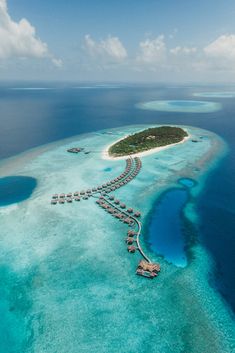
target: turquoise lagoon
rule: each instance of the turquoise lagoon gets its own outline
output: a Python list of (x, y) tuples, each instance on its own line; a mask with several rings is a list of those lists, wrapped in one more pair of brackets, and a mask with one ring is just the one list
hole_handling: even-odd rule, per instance
[[(161, 262), (162, 274), (155, 280), (147, 280), (135, 275), (136, 266), (140, 258), (139, 254), (129, 255), (126, 250), (125, 237), (128, 228), (97, 207), (93, 198), (79, 203), (51, 206), (50, 201), (52, 193), (71, 192), (97, 185), (120, 174), (126, 165), (123, 160), (114, 161), (102, 159), (101, 150), (118, 138), (147, 127), (143, 125), (112, 129), (107, 133), (92, 133), (75, 137), (35, 149), (0, 163), (1, 176), (29, 176), (37, 180), (37, 185), (31, 196), (23, 202), (0, 208), (1, 226), (1, 284), (0, 289), (1, 331), (0, 352), (29, 353), (88, 353), (92, 352), (103, 353), (178, 353), (182, 352), (193, 353), (231, 353), (234, 349), (233, 336), (234, 332), (231, 314), (219, 295), (207, 282), (212, 263), (204, 248), (183, 232), (180, 241), (188, 244), (183, 253), (188, 262), (182, 267), (165, 260), (164, 250), (157, 246), (158, 232), (156, 228), (155, 249), (150, 247), (148, 230), (153, 208), (164, 193), (174, 188), (189, 191), (189, 198), (181, 211), (193, 230), (197, 219), (194, 208), (196, 198), (210, 169), (216, 165), (224, 152), (224, 144), (218, 136), (207, 131), (190, 127), (186, 127), (191, 136), (185, 143), (176, 145), (157, 153), (142, 157), (143, 169), (134, 181), (114, 193), (132, 207), (141, 210), (145, 230), (142, 235), (141, 244), (151, 260)], [(67, 154), (66, 149), (73, 146), (79, 146), (90, 149), (90, 154)], [(187, 179), (196, 181), (192, 187), (178, 182)], [(199, 143), (193, 143), (190, 139), (197, 139)]]
[(221, 107), (222, 107), (220, 103), (203, 101), (187, 100), (155, 100), (153, 101), (145, 102), (136, 104), (138, 105), (135, 106), (140, 109), (157, 111), (170, 112), (193, 113), (206, 113), (215, 112), (221, 109)]

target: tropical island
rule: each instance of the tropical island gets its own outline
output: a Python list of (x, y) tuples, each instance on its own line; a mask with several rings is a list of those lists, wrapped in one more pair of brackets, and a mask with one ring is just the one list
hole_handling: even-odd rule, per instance
[(161, 126), (159, 127), (149, 128), (139, 132), (130, 135), (116, 142), (116, 143), (109, 147), (108, 154), (113, 157), (122, 157), (122, 156), (135, 154), (140, 152), (144, 152), (152, 149), (166, 146), (182, 142), (188, 135), (186, 131), (181, 128), (177, 127), (169, 126)]

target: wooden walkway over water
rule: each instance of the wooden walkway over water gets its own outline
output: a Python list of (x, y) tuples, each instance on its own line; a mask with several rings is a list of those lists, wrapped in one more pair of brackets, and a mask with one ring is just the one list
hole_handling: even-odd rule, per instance
[(137, 246), (132, 245), (127, 247), (127, 248), (130, 253), (134, 253), (136, 250), (139, 251), (144, 260), (140, 261), (136, 273), (139, 275), (150, 278), (155, 278), (160, 270), (160, 265), (152, 263), (141, 247), (140, 238), (142, 227), (141, 223), (138, 218), (142, 215), (139, 211), (135, 211), (131, 208), (127, 208), (124, 202), (122, 202), (114, 197), (110, 193), (124, 186), (135, 178), (140, 172), (142, 165), (140, 158), (136, 157), (135, 158), (129, 157), (126, 161), (125, 171), (115, 178), (95, 187), (85, 190), (59, 194), (54, 194), (50, 203), (54, 205), (58, 204), (71, 203), (74, 201), (88, 200), (91, 196), (97, 198), (96, 203), (113, 216), (128, 225), (133, 229), (127, 233), (132, 235), (132, 240), (129, 236), (125, 242), (133, 244), (135, 242)]

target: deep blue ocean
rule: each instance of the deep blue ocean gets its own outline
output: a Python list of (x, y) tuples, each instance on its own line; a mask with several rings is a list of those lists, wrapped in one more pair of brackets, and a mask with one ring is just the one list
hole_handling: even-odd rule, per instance
[[(195, 126), (210, 130), (221, 136), (227, 143), (229, 147), (229, 153), (208, 178), (206, 186), (197, 201), (197, 209), (200, 221), (198, 226), (200, 240), (209, 251), (214, 262), (213, 270), (210, 275), (211, 285), (216, 286), (223, 297), (235, 312), (235, 204), (234, 200), (235, 190), (235, 98), (204, 98), (208, 100), (221, 103), (223, 107), (221, 111), (210, 113), (172, 113), (143, 110), (136, 109), (135, 104), (158, 99), (162, 100), (166, 99), (203, 100), (192, 96), (193, 92), (222, 91), (235, 90), (231, 87), (182, 86), (126, 85), (119, 85), (90, 88), (78, 88), (79, 85), (63, 84), (49, 84), (32, 82), (0, 85), (0, 159), (10, 157), (34, 147), (82, 133), (108, 128), (141, 123), (181, 124)], [(20, 89), (29, 87), (37, 87), (50, 88), (38, 90)], [(5, 193), (6, 199), (12, 196)], [(31, 188), (35, 186), (32, 180)]]

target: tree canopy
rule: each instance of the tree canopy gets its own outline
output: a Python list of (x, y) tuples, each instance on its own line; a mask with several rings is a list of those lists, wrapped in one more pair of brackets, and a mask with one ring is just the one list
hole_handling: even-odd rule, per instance
[(162, 126), (160, 127), (150, 128), (137, 133), (135, 133), (119, 141), (110, 147), (109, 154), (117, 157), (120, 156), (129, 155), (155, 148), (164, 146), (180, 142), (187, 136), (187, 132), (181, 128), (177, 127), (167, 126)]

